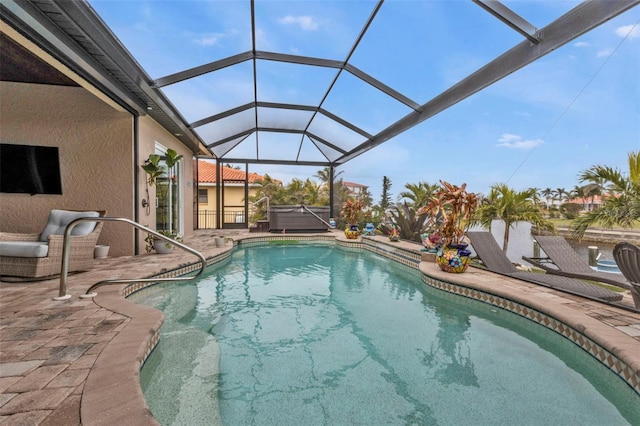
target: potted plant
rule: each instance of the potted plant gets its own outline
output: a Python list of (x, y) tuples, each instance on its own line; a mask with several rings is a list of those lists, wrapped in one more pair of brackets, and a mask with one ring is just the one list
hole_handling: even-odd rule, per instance
[(145, 163), (141, 165), (141, 167), (147, 175), (147, 179), (146, 181), (149, 186), (155, 185), (157, 179), (165, 173), (160, 163), (161, 156), (156, 154), (150, 154)]
[[(164, 158), (157, 154), (150, 154), (141, 167), (147, 175), (147, 184), (152, 187), (156, 182), (165, 172), (164, 167), (159, 162)], [(165, 164), (170, 176), (173, 172), (173, 169), (178, 162), (183, 158), (183, 155), (179, 155), (174, 149), (168, 148), (164, 156)]]
[(355, 239), (359, 236), (360, 232), (358, 228), (358, 225), (363, 213), (362, 211), (364, 207), (364, 201), (360, 200), (348, 199), (342, 205), (341, 215), (346, 224), (345, 229), (345, 236), (349, 239)]
[[(170, 148), (165, 153), (164, 157), (157, 154), (150, 154), (145, 163), (141, 165), (147, 177), (146, 182), (149, 187), (157, 184), (157, 180), (167, 172), (170, 180), (173, 174), (173, 170), (176, 165), (184, 156), (179, 154), (174, 150)], [(159, 253), (165, 253), (169, 252), (173, 249), (173, 245), (150, 234), (145, 238), (146, 244), (145, 248), (148, 253), (154, 248)], [(168, 230), (163, 228), (166, 226), (166, 214), (165, 207), (162, 207), (160, 212), (162, 219), (162, 230), (158, 230), (158, 232), (177, 241), (181, 242), (181, 235), (175, 230)], [(163, 198), (166, 198), (169, 188), (167, 183), (164, 188)], [(147, 188), (147, 199), (151, 199), (150, 198)], [(148, 200), (145, 207), (150, 205)], [(160, 163), (164, 158), (164, 165)]]
[(436, 255), (436, 261), (442, 270), (449, 272), (463, 272), (467, 269), (471, 252), (466, 249), (470, 241), (466, 234), (467, 227), (471, 218), (478, 206), (478, 199), (477, 194), (466, 192), (466, 182), (459, 186), (440, 180), (441, 187), (431, 199), (428, 204), (420, 208), (419, 213), (429, 215), (433, 223), (433, 233), (437, 234), (440, 242), (440, 246)]
[[(146, 243), (145, 248), (146, 252), (149, 253), (154, 250), (159, 254), (166, 254), (172, 252), (175, 246), (168, 241), (159, 238), (151, 234), (147, 234), (145, 238)], [(182, 235), (174, 231), (157, 231), (161, 234), (178, 242), (183, 242)]]

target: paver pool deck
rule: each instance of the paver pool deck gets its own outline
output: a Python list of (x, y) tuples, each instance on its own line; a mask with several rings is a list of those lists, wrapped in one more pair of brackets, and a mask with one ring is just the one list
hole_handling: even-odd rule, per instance
[[(109, 258), (96, 260), (94, 270), (69, 276), (67, 293), (73, 298), (63, 301), (52, 300), (58, 293), (59, 279), (24, 283), (0, 282), (0, 425), (148, 425), (157, 424), (146, 404), (139, 383), (140, 369), (162, 322), (163, 315), (154, 309), (129, 302), (122, 295), (125, 284), (99, 287), (97, 296), (91, 300), (78, 298), (92, 285), (101, 280), (117, 278), (137, 279), (154, 275), (189, 264), (197, 260), (190, 254), (177, 249), (173, 254)], [(568, 325), (609, 351), (628, 366), (636, 383), (640, 383), (640, 315), (617, 307), (501, 276), (476, 268), (471, 268), (463, 274), (448, 274), (440, 271), (434, 263), (420, 262), (420, 270), (431, 278), (492, 294), (533, 308)], [(213, 238), (222, 231), (202, 230), (184, 242), (209, 258), (231, 249), (231, 245), (216, 249)], [(225, 230), (224, 235), (235, 239), (271, 235)], [(389, 243), (408, 250), (420, 251), (420, 246), (408, 242), (390, 243), (387, 238), (376, 237), (382, 243)], [(633, 306), (630, 294), (625, 292), (623, 303)], [(340, 240), (342, 233), (337, 231), (333, 234)]]

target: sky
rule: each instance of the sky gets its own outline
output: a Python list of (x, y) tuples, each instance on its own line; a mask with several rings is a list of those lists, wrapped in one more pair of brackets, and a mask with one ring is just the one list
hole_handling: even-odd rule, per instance
[[(493, 184), (504, 183), (517, 190), (534, 187), (570, 190), (580, 184), (577, 174), (597, 163), (628, 171), (627, 153), (640, 150), (640, 7), (635, 7), (418, 125), (337, 168), (341, 178), (368, 186), (375, 203), (380, 201), (383, 175), (392, 180), (391, 194), (394, 201), (407, 183), (447, 181), (456, 184), (466, 183), (469, 191), (487, 193)], [(421, 105), (520, 42), (524, 38), (473, 3), (459, 0), (386, 1), (348, 62)], [(91, 5), (153, 80), (178, 72), (251, 50), (249, 1), (171, 0), (90, 0)], [(371, 1), (256, 1), (256, 42), (258, 50), (344, 61), (376, 4)], [(164, 93), (190, 123), (253, 100), (252, 65), (250, 61), (163, 88)], [(342, 73), (322, 107), (374, 135), (412, 111), (347, 73)], [(317, 106), (336, 74), (336, 70), (258, 60), (258, 100)], [(503, 3), (539, 29), (579, 4), (575, 1), (504, 1)], [(268, 158), (271, 152), (297, 154), (300, 135), (260, 133), (260, 158)], [(321, 117), (309, 129), (350, 149), (362, 141), (358, 135)], [(249, 171), (270, 175), (287, 183), (293, 178), (312, 178), (320, 168), (249, 164)], [(249, 112), (196, 129), (205, 141), (234, 130), (254, 116)], [(260, 109), (261, 119), (294, 128), (309, 119), (309, 114)], [(317, 161), (322, 154), (306, 139), (300, 156)], [(252, 155), (257, 149), (248, 143), (230, 150), (229, 156)]]

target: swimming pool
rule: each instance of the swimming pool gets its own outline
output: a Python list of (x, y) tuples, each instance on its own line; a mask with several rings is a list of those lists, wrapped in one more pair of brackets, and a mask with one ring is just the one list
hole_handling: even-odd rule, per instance
[(133, 295), (132, 299), (164, 310), (166, 318), (160, 343), (150, 356), (141, 373), (142, 387), (154, 415), (163, 424), (392, 424), (639, 424), (640, 398), (632, 389), (599, 362), (562, 337), (523, 318), (485, 304), (422, 286), (419, 272), (367, 252), (351, 253), (331, 245), (317, 245), (258, 247), (234, 250), (230, 259), (217, 266), (196, 284), (157, 285)]

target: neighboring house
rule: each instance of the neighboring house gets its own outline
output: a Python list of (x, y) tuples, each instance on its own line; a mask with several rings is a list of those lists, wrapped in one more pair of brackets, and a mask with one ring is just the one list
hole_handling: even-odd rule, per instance
[(582, 210), (588, 212), (596, 209), (600, 207), (602, 203), (602, 199), (600, 195), (593, 196), (595, 197), (575, 198), (567, 202), (578, 204), (582, 206)]
[(368, 186), (352, 182), (349, 182), (343, 181), (343, 186), (347, 187), (348, 193), (349, 195), (357, 198), (367, 191), (368, 187)]
[(261, 180), (265, 177), (254, 172), (247, 175), (246, 171), (225, 166), (221, 166), (221, 187), (220, 202), (223, 207), (221, 215), (223, 221), (222, 226), (217, 226), (218, 201), (217, 192), (217, 168), (215, 163), (201, 159), (198, 163), (198, 228), (247, 227), (247, 220), (251, 219), (244, 214), (247, 209), (250, 217), (252, 208), (251, 203), (245, 203), (245, 180), (247, 184), (247, 198), (255, 195), (257, 186), (255, 182)]

